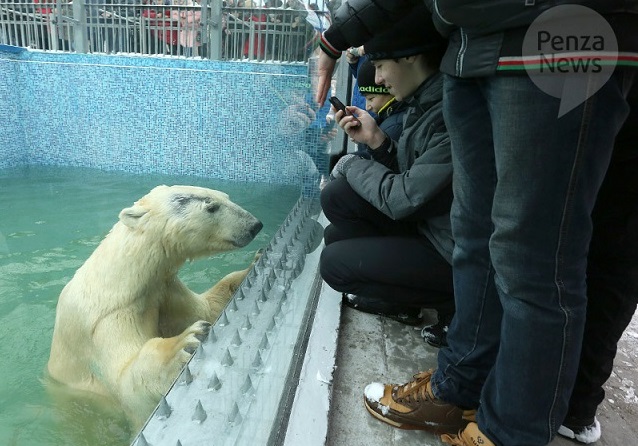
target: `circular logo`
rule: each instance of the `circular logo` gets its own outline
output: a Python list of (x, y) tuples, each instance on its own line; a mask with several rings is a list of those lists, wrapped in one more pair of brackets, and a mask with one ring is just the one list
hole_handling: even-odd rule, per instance
[(592, 9), (579, 5), (562, 5), (551, 8), (540, 15), (529, 27), (524, 38), (522, 50), (525, 68), (532, 81), (544, 92), (561, 100), (558, 117), (567, 113), (582, 103), (594, 94), (608, 81), (616, 66), (618, 54), (618, 43), (612, 28), (602, 16)]

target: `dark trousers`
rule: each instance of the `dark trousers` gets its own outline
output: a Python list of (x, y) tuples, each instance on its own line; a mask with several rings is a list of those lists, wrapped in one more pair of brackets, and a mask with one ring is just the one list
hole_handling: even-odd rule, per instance
[(598, 195), (592, 218), (594, 227), (588, 257), (587, 276), (588, 298), (586, 322), (579, 368), (569, 407), (568, 418), (590, 422), (596, 414), (597, 407), (604, 399), (603, 385), (611, 375), (618, 342), (636, 310), (638, 299), (638, 88), (634, 87), (630, 97), (633, 109), (616, 140), (610, 166)]
[(453, 312), (453, 291), (451, 266), (438, 252), (425, 236), (418, 233), (416, 221), (394, 221), (375, 208), (357, 194), (344, 178), (330, 181), (321, 192), (321, 202), (324, 213), (331, 224), (325, 229), (324, 236), (326, 246), (321, 254), (320, 271), (323, 279), (335, 290), (366, 297), (386, 299), (402, 306), (434, 308), (440, 311)]

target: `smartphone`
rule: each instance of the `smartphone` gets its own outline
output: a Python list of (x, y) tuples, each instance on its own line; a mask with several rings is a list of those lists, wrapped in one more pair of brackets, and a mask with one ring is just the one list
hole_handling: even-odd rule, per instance
[(341, 110), (342, 111), (347, 115), (351, 114), (346, 110), (346, 106), (335, 96), (333, 96), (329, 98), (330, 103), (334, 106), (337, 111)]
[[(330, 103), (334, 106), (337, 111), (341, 110), (342, 111), (343, 111), (345, 115), (351, 115), (351, 113), (346, 110), (346, 107), (337, 97), (333, 96), (329, 98)], [(358, 118), (357, 120), (355, 116), (355, 121), (359, 122), (358, 121)]]

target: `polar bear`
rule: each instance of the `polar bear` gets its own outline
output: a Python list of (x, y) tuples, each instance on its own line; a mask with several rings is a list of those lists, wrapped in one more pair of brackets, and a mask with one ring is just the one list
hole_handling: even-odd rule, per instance
[(132, 206), (121, 211), (117, 223), (62, 291), (58, 301), (48, 369), (51, 378), (67, 387), (104, 396), (120, 404), (135, 428), (139, 428), (165, 393), (205, 336), (251, 267), (228, 274), (209, 290), (201, 294), (194, 293), (176, 277), (179, 269), (186, 260), (210, 255), (245, 246), (252, 241), (263, 226), (259, 220), (236, 204), (224, 193), (204, 188), (188, 186), (158, 186)]

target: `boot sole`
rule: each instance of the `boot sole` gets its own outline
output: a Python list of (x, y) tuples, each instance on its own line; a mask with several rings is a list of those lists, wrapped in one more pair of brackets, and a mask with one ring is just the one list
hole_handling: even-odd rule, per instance
[(367, 400), (364, 395), (364, 404), (367, 410), (372, 416), (381, 421), (394, 427), (406, 430), (428, 430), (426, 428), (414, 425), (403, 423), (396, 422), (384, 417), (369, 406)]
[(372, 416), (381, 421), (396, 428), (407, 430), (417, 430), (426, 431), (437, 435), (446, 434), (456, 434), (462, 426), (458, 426), (450, 427), (447, 429), (442, 426), (434, 427), (435, 426), (417, 425), (395, 421), (387, 418), (377, 412), (369, 405), (367, 400), (364, 395), (364, 404), (367, 410)]

